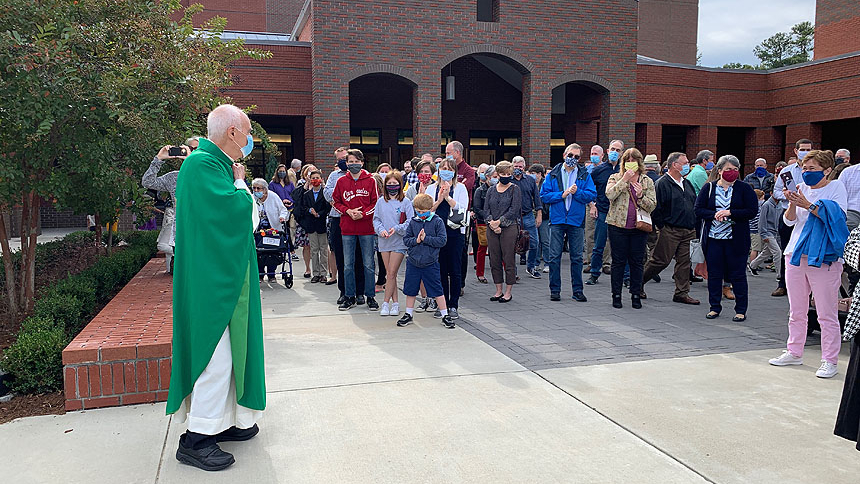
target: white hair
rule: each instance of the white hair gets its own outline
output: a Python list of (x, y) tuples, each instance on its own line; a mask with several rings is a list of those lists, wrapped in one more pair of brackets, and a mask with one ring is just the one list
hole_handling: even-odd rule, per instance
[(207, 118), (207, 138), (212, 139), (219, 139), (225, 135), (227, 130), (232, 126), (241, 127), (247, 116), (243, 111), (234, 105), (226, 104), (221, 104), (210, 112)]
[(834, 154), (837, 156), (841, 153), (845, 155), (846, 156), (850, 157), (850, 152), (848, 149), (844, 149), (838, 149), (836, 153)]
[(302, 165), (302, 161), (298, 159), (293, 159), (291, 162), (291, 168), (296, 169), (301, 167)]
[(252, 180), (251, 186), (254, 187), (261, 187), (265, 189), (266, 192), (268, 189), (268, 185), (266, 181), (264, 179), (260, 178), (256, 178)]
[(621, 145), (621, 149), (623, 150), (625, 145), (623, 141), (619, 139), (615, 139), (611, 141), (608, 146), (610, 146), (615, 143), (617, 142), (618, 143)]
[(525, 166), (525, 161), (524, 157), (518, 155), (514, 157), (513, 156), (511, 163), (514, 164), (520, 162), (522, 162)]
[(758, 163), (760, 161), (764, 161), (765, 163), (767, 162), (765, 158), (757, 158), (755, 161), (755, 163)]
[(593, 151), (596, 147), (602, 155), (604, 152), (604, 150), (602, 146), (598, 145), (591, 146)]
[(194, 136), (187, 138), (184, 143), (187, 146), (194, 142), (198, 142), (199, 144), (199, 136)]

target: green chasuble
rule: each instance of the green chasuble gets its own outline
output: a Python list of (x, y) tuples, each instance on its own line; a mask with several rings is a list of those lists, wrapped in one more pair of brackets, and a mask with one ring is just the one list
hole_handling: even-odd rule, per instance
[(214, 143), (200, 138), (198, 148), (182, 163), (177, 183), (175, 202), (176, 224), (173, 288), (173, 335), (171, 379), (167, 404), (167, 415), (176, 412), (208, 364), (221, 337), (229, 324), (237, 404), (255, 410), (264, 410), (266, 401), (260, 292), (257, 282), (257, 262), (252, 223), (253, 198), (246, 190), (235, 188), (231, 161)]

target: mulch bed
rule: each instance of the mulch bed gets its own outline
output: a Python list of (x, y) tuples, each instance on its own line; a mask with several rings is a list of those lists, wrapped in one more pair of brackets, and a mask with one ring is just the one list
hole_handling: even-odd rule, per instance
[[(104, 249), (92, 246), (70, 248), (68, 252), (52, 260), (40, 262), (36, 275), (36, 293), (38, 294), (41, 289), (67, 277), (83, 271), (93, 265), (100, 255), (104, 255)], [(0, 404), (0, 425), (17, 418), (40, 415), (65, 414), (65, 398), (62, 391), (47, 394), (33, 395), (17, 395), (8, 402)], [(0, 317), (0, 359), (4, 350), (14, 342), (22, 320), (27, 315), (22, 315), (17, 318), (11, 318), (4, 316)], [(0, 315), (7, 313), (7, 303), (5, 287), (0, 287)], [(114, 251), (123, 249), (114, 247)]]
[(18, 418), (41, 415), (61, 415), (65, 413), (65, 398), (62, 391), (47, 394), (33, 395), (22, 395), (16, 396), (6, 403), (0, 403), (0, 425)]

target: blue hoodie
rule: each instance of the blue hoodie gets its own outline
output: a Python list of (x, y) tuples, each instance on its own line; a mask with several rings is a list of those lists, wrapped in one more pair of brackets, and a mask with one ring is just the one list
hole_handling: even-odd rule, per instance
[[(433, 214), (432, 218), (427, 221), (422, 220), (420, 217), (416, 216), (411, 219), (403, 237), (403, 241), (407, 248), (407, 262), (418, 268), (428, 267), (438, 262), (440, 249), (447, 243), (447, 234), (445, 225), (441, 218)], [(425, 238), (421, 243), (417, 243), (417, 236), (423, 228), (425, 232)]]
[(546, 178), (541, 188), (541, 199), (549, 208), (550, 215), (549, 220), (552, 225), (565, 224), (580, 227), (584, 226), (586, 210), (586, 205), (596, 199), (597, 195), (595, 184), (584, 166), (578, 164), (578, 171), (575, 183), (578, 187), (576, 192), (572, 195), (572, 201), (569, 209), (566, 209), (565, 199), (561, 197), (564, 190), (564, 184), (562, 176), (566, 176), (564, 169), (564, 163), (560, 163), (553, 168)]

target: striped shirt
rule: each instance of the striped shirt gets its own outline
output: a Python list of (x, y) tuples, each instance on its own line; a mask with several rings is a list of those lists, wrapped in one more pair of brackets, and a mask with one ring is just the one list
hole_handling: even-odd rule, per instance
[[(726, 189), (715, 183), (715, 208), (717, 212), (729, 209), (733, 190), (732, 185)], [(714, 220), (709, 233), (709, 238), (724, 240), (731, 239), (732, 233), (732, 223), (728, 221), (721, 222)]]

